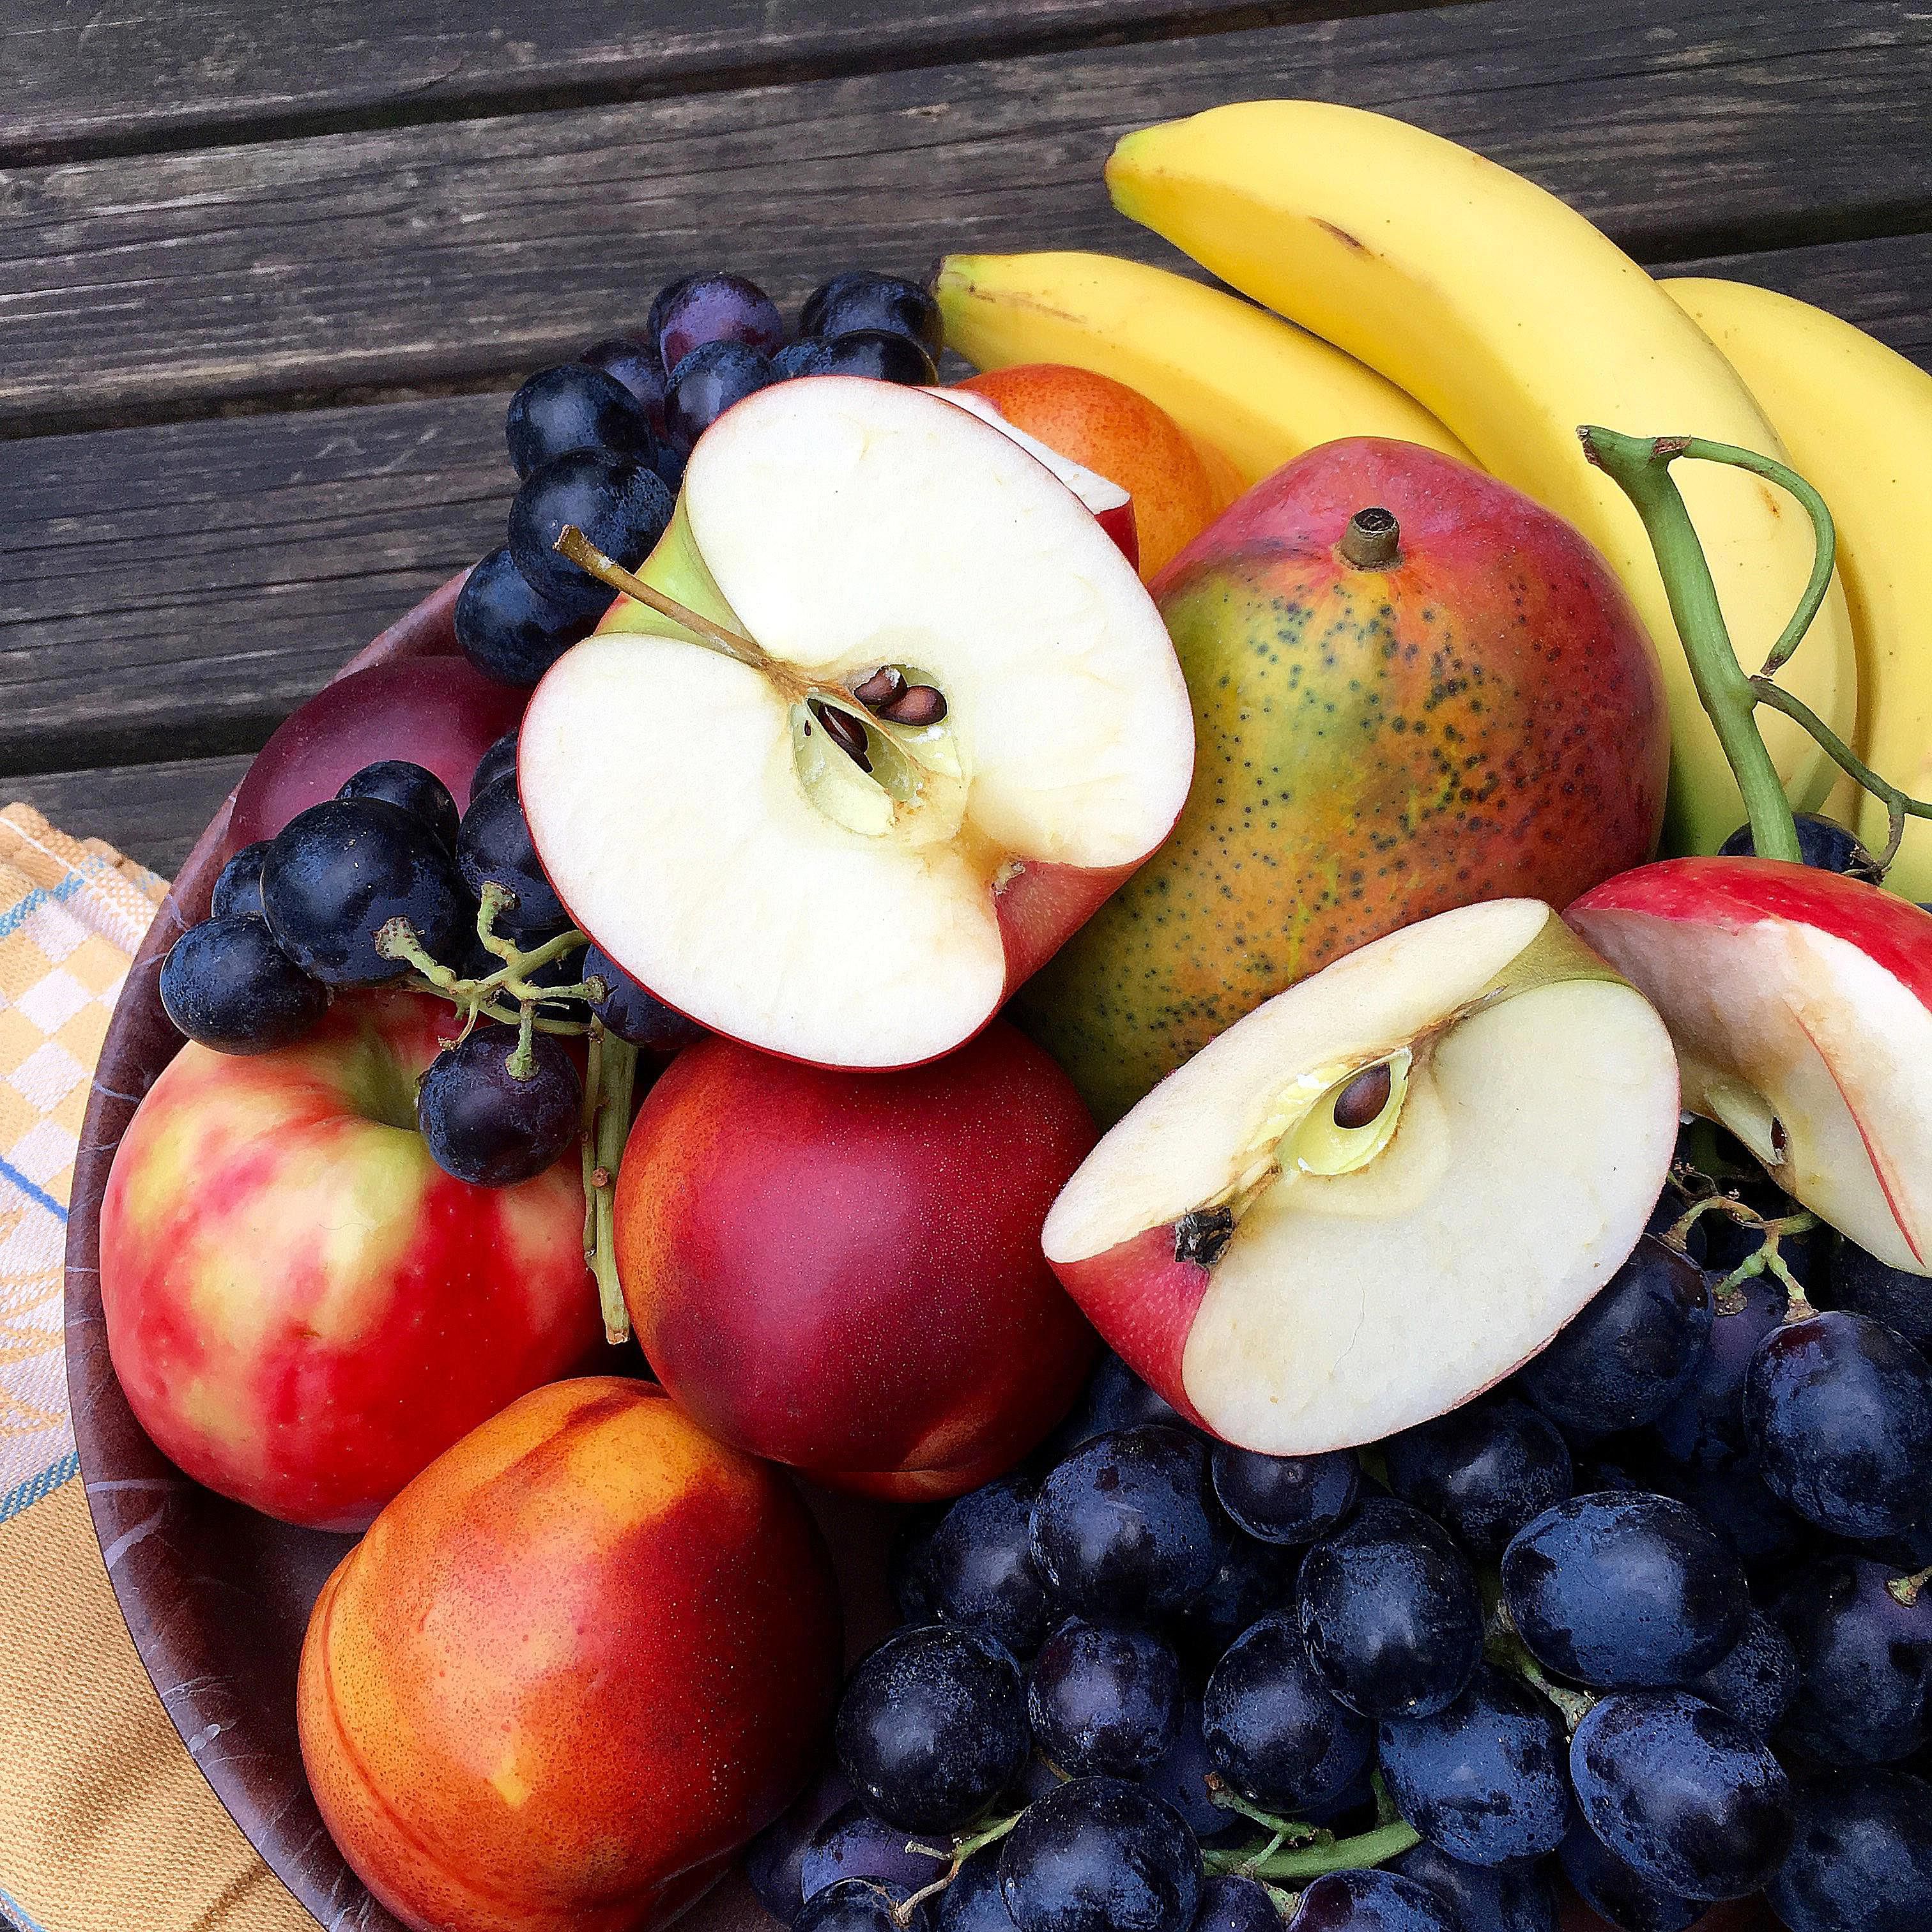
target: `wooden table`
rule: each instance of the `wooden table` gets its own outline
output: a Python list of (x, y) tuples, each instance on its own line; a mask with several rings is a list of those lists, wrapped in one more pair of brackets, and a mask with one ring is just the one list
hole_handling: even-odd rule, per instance
[(1178, 263), (1163, 244), (1109, 210), (1100, 166), (1124, 129), (1236, 98), (1307, 94), (1390, 110), (1524, 171), (1589, 214), (1642, 261), (1760, 281), (1824, 304), (1932, 364), (1932, 14), (1916, 0), (1770, 0), (1692, 8), (1678, 0), (1502, 0), (1424, 8), (1397, 0), (317, 0), (284, 8), (233, 0), (8, 0), (0, 11), (0, 790), (170, 870), (277, 721), (391, 617), (500, 540), (512, 481), (500, 436), (504, 400), (524, 374), (640, 316), (656, 286), (693, 266), (739, 268), (790, 304), (832, 269), (859, 263), (920, 273), (945, 249), (1090, 246)]

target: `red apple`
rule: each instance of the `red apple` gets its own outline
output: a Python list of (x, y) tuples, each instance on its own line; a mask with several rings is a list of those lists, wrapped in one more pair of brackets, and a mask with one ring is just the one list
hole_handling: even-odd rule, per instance
[(256, 757), (238, 790), (231, 822), (231, 838), (236, 846), (272, 837), (307, 807), (332, 797), (344, 781), (369, 763), (404, 758), (426, 766), (444, 782), (460, 808), (468, 799), (470, 776), (484, 748), (518, 723), (527, 694), (487, 679), (460, 657), (431, 656), (399, 660), (354, 672), (326, 686), (283, 722)]
[(436, 1454), (520, 1394), (583, 1365), (599, 1345), (597, 1297), (583, 1258), (583, 1190), (576, 1153), (532, 1180), (494, 1190), (455, 1180), (436, 1166), (416, 1126), (414, 1088), (452, 1018), (450, 1008), (421, 994), (387, 992), (340, 998), (313, 1036), (297, 1046), (244, 1058), (186, 1045), (145, 1097), (116, 1154), (101, 1211), (101, 1287), (112, 1359), (131, 1408), (158, 1445), (189, 1474), (216, 1491), (287, 1521), (330, 1529), (357, 1529)]
[(652, 1090), (633, 1128), (617, 1185), (616, 1232), (618, 1270), (638, 1340), (663, 1384), (707, 1430), (737, 1447), (793, 1465), (831, 1485), (898, 1497), (954, 1496), (1009, 1468), (1040, 1440), (1072, 1402), (1094, 1351), (1090, 1329), (1057, 1285), (1040, 1251), (1040, 1232), (1049, 1204), (1094, 1142), (1086, 1110), (1051, 1059), (1003, 1022), (956, 1054), (917, 1070), (874, 1076), (808, 1068), (716, 1040), (686, 1050)]
[(1752, 858), (1679, 859), (1629, 871), (1579, 898), (1565, 914), (1572, 926), (1651, 998), (1670, 1028), (1681, 1066), (1685, 1108), (1729, 1127), (1784, 1190), (1889, 1265), (1919, 1275), (1932, 1273), (1932, 914), (1868, 884), (1814, 868)]
[(781, 1474), (712, 1442), (648, 1384), (595, 1378), (530, 1394), (449, 1449), (392, 1502), (330, 1580), (316, 1606), (302, 1656), (297, 1700), (304, 1762), (322, 1815), (350, 1863), (390, 1912), (422, 1932), (651, 1932), (691, 1904), (802, 1786), (822, 1748), (839, 1679), (839, 1605), (825, 1548), (794, 1490)]

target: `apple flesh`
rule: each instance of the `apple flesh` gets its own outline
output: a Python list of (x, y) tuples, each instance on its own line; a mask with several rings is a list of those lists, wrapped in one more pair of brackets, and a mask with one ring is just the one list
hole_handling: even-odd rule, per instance
[(715, 1039), (686, 1049), (651, 1090), (633, 1127), (619, 1176), (615, 1214), (617, 1270), (639, 1342), (667, 1390), (713, 1436), (752, 1453), (788, 1463), (832, 1486), (896, 1497), (955, 1496), (1011, 1467), (1064, 1414), (1092, 1362), (1094, 1335), (1041, 1258), (1039, 1232), (1049, 1205), (1094, 1144), (1091, 1120), (1065, 1077), (1042, 1051), (998, 1022), (964, 1049), (931, 1066), (882, 1076), (810, 1068)]
[(781, 1474), (707, 1439), (660, 1391), (636, 1382), (590, 1378), (536, 1391), (463, 1438), (399, 1495), (328, 1580), (315, 1607), (302, 1658), (297, 1696), (302, 1759), (322, 1816), (352, 1867), (391, 1912), (419, 1932), (651, 1932), (691, 1904), (802, 1786), (821, 1750), (839, 1679), (839, 1605), (826, 1550), (796, 1492)]
[(451, 1009), (414, 993), (343, 997), (300, 1046), (243, 1058), (188, 1044), (146, 1095), (117, 1152), (101, 1209), (100, 1280), (110, 1354), (131, 1408), (156, 1444), (188, 1474), (214, 1491), (284, 1520), (319, 1528), (358, 1529), (434, 1456), (510, 1400), (590, 1360), (602, 1336), (594, 1286), (583, 1258), (583, 1190), (576, 1151), (541, 1175), (501, 1190), (471, 1186), (442, 1172), (416, 1129), (415, 1082), (436, 1054)]
[[(1075, 496), (1008, 436), (949, 400), (883, 382), (828, 376), (764, 388), (720, 417), (694, 449), (672, 527), (639, 575), (656, 590), (749, 645), (737, 656), (629, 597), (550, 670), (532, 698), (519, 740), (520, 793), (543, 866), (578, 926), (656, 997), (716, 1033), (814, 1064), (886, 1069), (923, 1063), (968, 1040), (1167, 833), (1192, 779), (1193, 739), (1185, 690), (1160, 618), (1124, 557)], [(886, 667), (940, 694), (944, 717), (913, 728), (877, 716), (853, 694)], [(838, 746), (833, 730), (862, 742), (868, 771)]]
[(231, 839), (236, 846), (272, 837), (302, 810), (333, 797), (345, 779), (372, 762), (404, 758), (427, 767), (443, 781), (460, 808), (468, 800), (471, 775), (485, 748), (518, 723), (526, 694), (488, 680), (460, 658), (436, 656), (405, 659), (352, 673), (326, 686), (284, 721), (254, 760), (238, 790), (231, 819)]
[(1543, 1347), (1606, 1281), (1640, 1238), (1666, 1175), (1677, 1130), (1678, 1084), (1668, 1034), (1646, 1000), (1578, 943), (1547, 905), (1516, 898), (1453, 910), (1370, 944), (1256, 1009), (1164, 1082), (1102, 1139), (1052, 1208), (1043, 1249), (1061, 1280), (1114, 1349), (1174, 1408), (1230, 1443), (1271, 1455), (1310, 1454), (1372, 1442), (1439, 1414), (1482, 1391)]
[(1730, 1128), (1785, 1191), (1888, 1265), (1918, 1275), (1932, 1274), (1932, 914), (1870, 885), (1820, 869), (1768, 860), (1720, 857), (1678, 859), (1630, 871), (1587, 892), (1568, 910), (1569, 924), (1652, 999), (1668, 1024), (1678, 1054), (1685, 1108)]

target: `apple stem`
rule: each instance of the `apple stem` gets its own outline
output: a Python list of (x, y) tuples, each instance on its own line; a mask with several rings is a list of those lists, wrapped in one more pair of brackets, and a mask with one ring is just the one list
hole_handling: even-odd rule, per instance
[(1912, 1575), (1896, 1576), (1888, 1580), (1885, 1586), (1887, 1594), (1903, 1606), (1909, 1609), (1916, 1606), (1921, 1592), (1928, 1581), (1932, 1581), (1932, 1568), (1928, 1568)]
[(584, 1156), (588, 1238), (586, 1258), (596, 1281), (607, 1341), (614, 1346), (629, 1339), (632, 1328), (616, 1271), (614, 1251), (614, 1187), (630, 1126), (638, 1057), (637, 1047), (608, 1033), (600, 1022), (592, 1022), (594, 1059), (587, 1072)]

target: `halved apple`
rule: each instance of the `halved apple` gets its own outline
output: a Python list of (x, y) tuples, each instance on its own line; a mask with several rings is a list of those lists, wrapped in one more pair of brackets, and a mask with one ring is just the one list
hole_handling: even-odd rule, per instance
[(1604, 1284), (1636, 1244), (1667, 1174), (1678, 1120), (1677, 1076), (1669, 1036), (1654, 1010), (1538, 901), (1510, 898), (1453, 910), (1379, 939), (1263, 1004), (1171, 1075), (1105, 1137), (1060, 1195), (1043, 1228), (1047, 1259), (1107, 1341), (1174, 1406), (1228, 1442), (1270, 1454), (1306, 1454), (1370, 1442), (1444, 1412), (1492, 1384), (1544, 1346)]
[(823, 377), (768, 387), (726, 412), (694, 449), (673, 524), (638, 578), (697, 619), (697, 627), (627, 597), (544, 677), (524, 716), (518, 766), (523, 802), (543, 866), (579, 926), (658, 998), (722, 1034), (820, 1065), (888, 1068), (930, 1060), (969, 1039), (1167, 834), (1193, 776), (1190, 700), (1162, 621), (1124, 556), (1072, 493), (1006, 433), (935, 394), (860, 379)]
[(1932, 1272), (1932, 914), (1865, 884), (1814, 868), (1766, 860), (1704, 857), (1673, 860), (1628, 871), (1582, 896), (1565, 914), (1570, 924), (1649, 996), (1666, 1022), (1678, 1050), (1685, 1108), (1728, 1126), (1785, 1191), (1890, 1266), (1923, 1276)]

